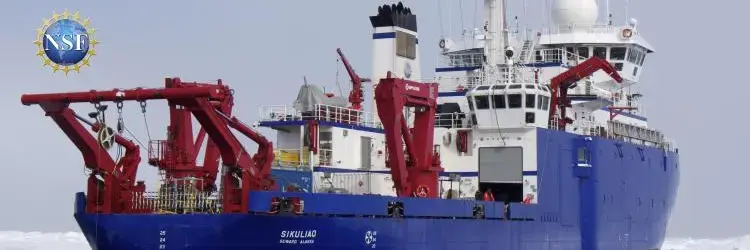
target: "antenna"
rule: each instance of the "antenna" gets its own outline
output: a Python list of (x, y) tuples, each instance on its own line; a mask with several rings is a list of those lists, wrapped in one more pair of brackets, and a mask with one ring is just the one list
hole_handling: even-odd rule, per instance
[(629, 9), (628, 11), (629, 5), (630, 0), (625, 0), (625, 23), (628, 23), (629, 13)]
[(612, 25), (612, 14), (610, 10), (610, 1), (608, 0), (606, 0), (606, 11), (608, 19), (608, 25)]

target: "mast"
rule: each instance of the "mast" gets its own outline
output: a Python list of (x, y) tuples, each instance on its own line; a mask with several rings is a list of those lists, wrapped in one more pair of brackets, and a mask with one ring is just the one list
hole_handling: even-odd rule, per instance
[(485, 40), (486, 41), (484, 47), (486, 59), (486, 66), (489, 66), (491, 70), (497, 69), (498, 65), (508, 65), (511, 63), (506, 58), (505, 54), (509, 44), (509, 36), (507, 20), (506, 18), (507, 0), (484, 0), (484, 10), (485, 22), (484, 26)]

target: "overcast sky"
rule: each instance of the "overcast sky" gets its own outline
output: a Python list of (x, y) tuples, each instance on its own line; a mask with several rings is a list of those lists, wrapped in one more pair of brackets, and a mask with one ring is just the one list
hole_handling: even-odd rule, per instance
[[(291, 104), (304, 77), (337, 92), (335, 48), (340, 46), (361, 75), (369, 76), (371, 51), (371, 27), (368, 19), (384, 1), (174, 1), (83, 1), (9, 1), (0, 2), (0, 44), (3, 48), (0, 73), (4, 81), (0, 101), (4, 117), (0, 126), (4, 140), (0, 140), (1, 172), (0, 230), (78, 231), (72, 215), (74, 193), (85, 189), (85, 177), (80, 153), (51, 120), (44, 117), (41, 108), (21, 106), (21, 93), (162, 86), (164, 77), (178, 76), (186, 80), (210, 81), (221, 77), (237, 91), (235, 114), (246, 121), (258, 120), (259, 106), (271, 104)], [(750, 166), (742, 155), (748, 153), (747, 113), (740, 105), (750, 91), (741, 64), (748, 56), (747, 49), (733, 47), (747, 39), (745, 21), (748, 4), (742, 1), (656, 1), (634, 0), (629, 5), (630, 16), (637, 18), (640, 32), (658, 51), (647, 58), (642, 82), (647, 114), (651, 125), (663, 130), (679, 143), (682, 177), (677, 206), (672, 216), (669, 231), (671, 237), (723, 237), (750, 233), (750, 202), (746, 197)], [(35, 29), (55, 11), (79, 10), (83, 17), (89, 17), (100, 42), (90, 67), (66, 77), (41, 66), (41, 59), (35, 55)], [(465, 0), (463, 16), (459, 15), (459, 0), (439, 6), (436, 1), (405, 1), (418, 16), (423, 76), (431, 76), (439, 37), (450, 32), (458, 34), (462, 18), (466, 27), (474, 23), (473, 0)], [(164, 103), (152, 102), (147, 113), (151, 135), (163, 139), (166, 109)], [(133, 103), (124, 107), (125, 122), (142, 140), (147, 140), (140, 109)], [(528, 18), (519, 20), (535, 25), (547, 23), (544, 1), (527, 1)], [(622, 1), (611, 1), (616, 23), (625, 20)], [(512, 15), (523, 16), (522, 0), (511, 0)], [(154, 170), (143, 165), (139, 174), (153, 181)], [(344, 92), (348, 91), (346, 73), (341, 70), (339, 80)], [(92, 105), (79, 105), (78, 109), (88, 113)], [(448, 10), (454, 15), (449, 26)]]

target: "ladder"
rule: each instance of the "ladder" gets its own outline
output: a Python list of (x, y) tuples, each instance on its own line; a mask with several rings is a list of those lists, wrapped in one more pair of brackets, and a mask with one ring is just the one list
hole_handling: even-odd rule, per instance
[(531, 50), (533, 49), (533, 44), (532, 40), (528, 39), (524, 41), (520, 55), (520, 59), (521, 63), (528, 63), (529, 61), (529, 54), (531, 54)]

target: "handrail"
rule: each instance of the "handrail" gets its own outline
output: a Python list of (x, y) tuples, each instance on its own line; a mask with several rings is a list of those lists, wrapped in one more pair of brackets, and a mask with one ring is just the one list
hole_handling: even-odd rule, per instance
[(283, 105), (270, 105), (261, 107), (260, 114), (261, 122), (282, 121), (304, 121), (308, 120), (323, 121), (348, 124), (372, 128), (382, 128), (382, 124), (374, 113), (342, 107), (323, 104), (316, 104), (311, 111), (303, 112), (291, 106)]

